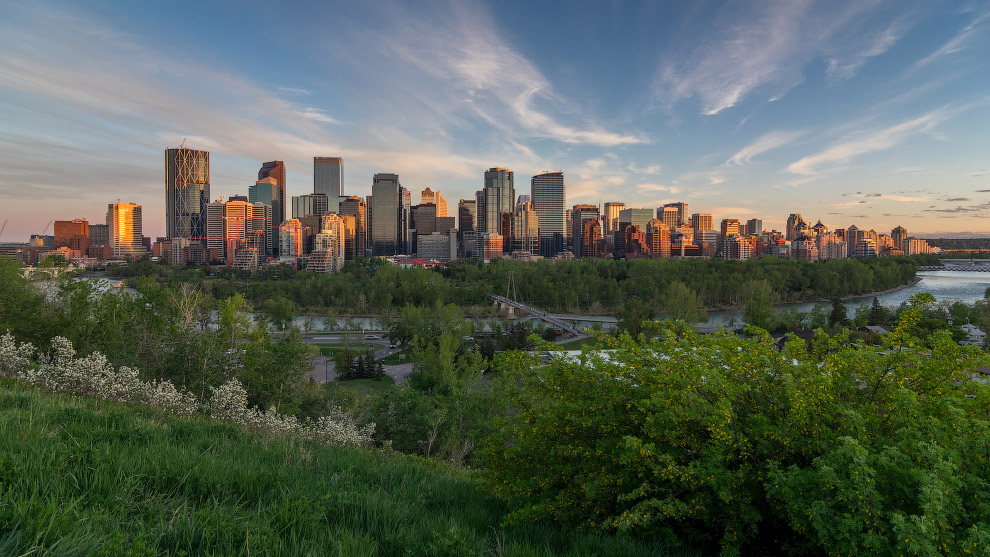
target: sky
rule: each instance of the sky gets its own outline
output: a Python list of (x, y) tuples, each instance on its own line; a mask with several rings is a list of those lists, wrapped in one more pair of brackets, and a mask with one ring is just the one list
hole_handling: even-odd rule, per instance
[(656, 207), (665, 202), (687, 201), (691, 212), (711, 212), (715, 218), (763, 219), (765, 227), (781, 230), (790, 212), (835, 228), (855, 225), (884, 232), (902, 224), (913, 234), (990, 232), (990, 1), (804, 0), (717, 2), (494, 1), (182, 2), (0, 0), (0, 218), (9, 221), (0, 241), (24, 241), (54, 219), (87, 218), (92, 223), (104, 223), (107, 204), (118, 200), (142, 204), (145, 236), (164, 235), (164, 149), (180, 145), (211, 152), (211, 197), (246, 194), (263, 160), (285, 160), (289, 196), (312, 192), (312, 156), (343, 156), (345, 195), (369, 195), (374, 172), (395, 172), (415, 196), (426, 186), (443, 193), (452, 207), (482, 187), (484, 170), (498, 166), (515, 171), (516, 195), (529, 194), (530, 176), (548, 170), (564, 170), (568, 204), (622, 201), (630, 207)]

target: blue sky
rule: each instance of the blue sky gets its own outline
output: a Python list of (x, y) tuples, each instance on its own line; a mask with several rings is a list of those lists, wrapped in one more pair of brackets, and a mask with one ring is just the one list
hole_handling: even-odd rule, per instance
[(1, 240), (22, 240), (51, 220), (81, 216), (102, 223), (107, 204), (117, 199), (144, 205), (145, 235), (160, 236), (164, 229), (164, 148), (180, 144), (211, 151), (213, 197), (245, 193), (263, 160), (282, 159), (288, 164), (288, 195), (311, 192), (313, 155), (345, 157), (345, 194), (368, 195), (374, 172), (396, 172), (412, 190), (440, 189), (452, 204), (474, 195), (488, 166), (504, 166), (516, 172), (517, 193), (528, 193), (530, 176), (541, 171), (564, 169), (570, 204), (624, 201), (630, 206), (654, 207), (669, 201), (687, 201), (692, 211), (742, 219), (757, 218), (778, 229), (791, 211), (836, 228), (854, 224), (886, 232), (900, 224), (914, 233), (990, 231), (990, 2), (830, 1), (785, 0), (778, 2), (327, 2), (266, 4), (250, 2), (3, 2), (0, 39), (0, 218), (11, 220)]

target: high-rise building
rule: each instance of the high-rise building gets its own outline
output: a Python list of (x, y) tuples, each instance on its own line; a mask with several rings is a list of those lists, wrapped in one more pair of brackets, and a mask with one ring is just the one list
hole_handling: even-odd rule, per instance
[(339, 209), (339, 204), (343, 195), (343, 165), (341, 157), (314, 157), (314, 183), (313, 194), (326, 194), (328, 202), (328, 212), (336, 213)]
[(287, 198), (286, 197), (286, 169), (283, 161), (277, 161), (264, 162), (258, 173), (258, 180), (262, 180), (270, 177), (275, 179), (278, 192), (278, 212), (273, 210), (274, 226), (280, 225), (288, 216), (286, 209)]
[(280, 238), (281, 245), (279, 252), (281, 261), (291, 262), (295, 267), (298, 258), (303, 255), (303, 233), (301, 220), (296, 219), (288, 219), (283, 222)]
[(85, 237), (88, 244), (89, 236), (89, 224), (87, 220), (79, 218), (70, 221), (54, 220), (54, 246), (56, 249), (62, 247), (70, 247), (73, 237)]
[(503, 215), (510, 215), (509, 223), (511, 227), (511, 216), (515, 202), (514, 173), (504, 168), (491, 168), (484, 173), (484, 187), (477, 199), (477, 223), (476, 230), (481, 233), (497, 233), (504, 237), (510, 236), (510, 230), (504, 228), (505, 220)]
[(512, 226), (511, 251), (524, 251), (533, 254), (538, 253), (539, 247), (539, 229), (538, 218), (535, 212), (531, 201), (524, 201), (516, 204), (513, 215)]
[[(677, 223), (670, 228), (676, 228), (677, 226), (686, 225), (690, 219), (690, 216), (688, 203), (684, 202), (673, 202), (664, 204), (663, 208), (666, 209), (673, 208), (677, 214), (676, 219)], [(660, 218), (659, 211), (658, 212), (658, 218)]]
[(458, 218), (457, 227), (460, 232), (467, 231), (475, 231), (476, 209), (476, 200), (466, 199), (461, 199), (458, 203)]
[(799, 234), (797, 229), (799, 224), (803, 223), (807, 225), (800, 213), (790, 214), (786, 222), (785, 238), (788, 242), (799, 238)]
[(142, 222), (142, 207), (135, 203), (109, 203), (106, 218), (110, 239), (111, 253), (114, 258), (133, 257), (146, 252), (143, 241)]
[(603, 224), (603, 235), (608, 239), (612, 239), (614, 232), (618, 229), (620, 212), (625, 208), (625, 203), (619, 202), (605, 202), (602, 218)]
[(399, 238), (400, 191), (401, 187), (398, 175), (389, 173), (378, 173), (373, 176), (371, 203), (371, 235), (370, 242), (373, 256), (392, 256), (400, 253)]
[(657, 209), (656, 218), (662, 222), (669, 230), (675, 228), (681, 224), (681, 212), (678, 207), (672, 206), (671, 203)]
[(266, 246), (258, 248), (264, 253), (274, 256), (279, 244), (277, 238), (278, 226), (284, 218), (281, 213), (280, 192), (277, 178), (272, 176), (259, 179), (254, 185), (249, 186), (248, 199), (250, 203), (262, 203), (270, 208), (269, 225), (271, 229), (268, 234)]
[[(367, 207), (365, 201), (359, 197), (355, 196), (349, 196), (342, 201), (339, 208), (341, 216), (354, 216), (354, 246), (351, 258), (366, 256), (368, 218), (367, 217)], [(345, 259), (348, 257), (345, 252)]]
[(761, 219), (754, 219), (756, 218), (747, 220), (745, 227), (745, 231), (744, 231), (746, 235), (756, 235), (760, 234), (763, 230), (763, 223)]
[(706, 213), (697, 213), (692, 215), (691, 219), (692, 227), (696, 232), (702, 230), (714, 230), (713, 222), (714, 223), (712, 214)]
[(327, 194), (309, 194), (300, 196), (293, 196), (291, 200), (292, 208), (292, 218), (301, 218), (310, 215), (321, 216), (330, 213), (329, 200)]
[(566, 195), (563, 172), (547, 172), (533, 176), (531, 183), (531, 198), (538, 220), (540, 228), (540, 255), (547, 258), (554, 257), (566, 249), (565, 213)]
[(570, 218), (572, 230), (571, 237), (571, 250), (575, 257), (584, 257), (584, 247), (587, 242), (583, 236), (585, 228), (584, 223), (592, 220), (597, 221), (600, 217), (598, 206), (587, 204), (579, 204), (574, 205), (570, 213)]
[(210, 175), (209, 152), (183, 148), (165, 150), (166, 228), (166, 238), (190, 238), (206, 236), (206, 207), (210, 199)]
[(439, 218), (448, 217), (448, 204), (446, 198), (438, 191), (434, 191), (427, 187), (422, 191), (421, 198), (421, 204), (432, 204), (436, 205), (436, 216)]
[(256, 248), (259, 254), (262, 258), (266, 255), (274, 255), (275, 251), (274, 238), (273, 230), (278, 230), (272, 226), (273, 218), (273, 209), (272, 205), (260, 202), (252, 203), (252, 219), (246, 222), (246, 232), (248, 236), (250, 246)]
[(739, 235), (741, 231), (740, 223), (738, 219), (725, 218), (721, 222), (721, 227), (720, 231), (722, 238), (726, 237), (730, 235)]
[[(908, 237), (908, 230), (900, 225), (892, 230), (890, 235), (896, 248), (901, 250), (906, 254), (908, 251), (906, 244)], [(56, 236), (56, 245), (58, 244), (58, 240)]]
[(206, 204), (206, 220), (207, 238), (205, 242), (207, 250), (216, 250), (217, 256), (220, 260), (225, 260), (227, 254), (226, 243), (225, 203), (220, 200)]
[(646, 233), (646, 242), (650, 249), (650, 254), (654, 257), (669, 258), (671, 254), (671, 230), (667, 222), (660, 219), (653, 219), (648, 223)]

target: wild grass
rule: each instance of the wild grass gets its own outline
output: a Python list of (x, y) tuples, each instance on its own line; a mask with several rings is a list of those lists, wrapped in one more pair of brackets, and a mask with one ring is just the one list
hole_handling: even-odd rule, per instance
[(91, 398), (57, 394), (0, 379), (0, 554), (5, 555), (416, 555), (599, 556), (666, 555), (665, 549), (625, 538), (563, 532), (550, 524), (504, 527), (505, 507), (500, 501), (480, 491), (470, 471), (395, 453), (319, 446), (312, 443), (259, 436), (207, 418), (182, 419), (147, 407), (130, 406)]
[(336, 384), (340, 386), (354, 391), (358, 398), (363, 398), (371, 394), (392, 389), (395, 383), (392, 377), (385, 375), (380, 381), (370, 378), (364, 378), (344, 380), (337, 381)]

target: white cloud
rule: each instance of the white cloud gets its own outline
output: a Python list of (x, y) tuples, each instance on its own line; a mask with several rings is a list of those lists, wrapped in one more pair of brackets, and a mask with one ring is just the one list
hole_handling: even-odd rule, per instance
[(311, 94), (311, 91), (307, 89), (301, 88), (278, 85), (276, 88), (278, 91), (292, 95), (307, 95)]
[(966, 48), (966, 44), (980, 29), (990, 16), (990, 12), (985, 12), (980, 14), (957, 34), (951, 39), (927, 56), (921, 59), (911, 66), (910, 71), (915, 71), (947, 55), (959, 52)]
[[(700, 37), (696, 28), (686, 29), (673, 52), (664, 53), (664, 60), (656, 76), (656, 98), (668, 107), (688, 98), (697, 98), (703, 114), (713, 115), (736, 105), (759, 89), (766, 89), (769, 102), (777, 100), (803, 81), (803, 69), (809, 63), (829, 54), (834, 61), (829, 72), (836, 76), (849, 77), (870, 58), (886, 52), (902, 35), (904, 24), (899, 21), (887, 26), (876, 38), (864, 27), (869, 14), (879, 2), (870, 0), (816, 2), (812, 0), (782, 0), (776, 1), (726, 4), (719, 8), (711, 22), (705, 22)], [(851, 48), (855, 48), (854, 54), (841, 55)]]
[(772, 131), (761, 136), (745, 147), (740, 150), (726, 161), (725, 165), (741, 165), (749, 163), (756, 156), (791, 143), (805, 134), (805, 131)]
[(869, 153), (888, 149), (900, 143), (912, 134), (930, 130), (934, 126), (948, 118), (949, 112), (946, 106), (921, 116), (890, 127), (853, 134), (839, 142), (816, 154), (807, 156), (789, 165), (786, 169), (791, 173), (808, 175), (817, 174), (822, 166), (826, 167), (840, 163), (847, 163), (857, 157)]
[(634, 163), (629, 163), (626, 167), (628, 171), (638, 174), (642, 174), (657, 175), (661, 173), (662, 169), (662, 165), (656, 164), (648, 165), (644, 167), (641, 167)]

